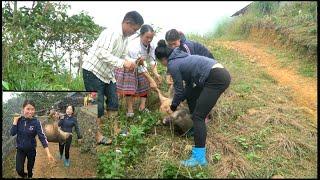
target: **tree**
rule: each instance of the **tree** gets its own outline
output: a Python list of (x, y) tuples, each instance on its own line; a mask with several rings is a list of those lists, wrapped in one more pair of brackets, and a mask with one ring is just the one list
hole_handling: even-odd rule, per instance
[(25, 93), (21, 93), (19, 96), (25, 99), (33, 100), (35, 103), (36, 107), (36, 111), (47, 110), (51, 108), (55, 102), (56, 102), (63, 99), (69, 92), (23, 92)]
[[(69, 55), (69, 62), (71, 62), (70, 58), (74, 58), (72, 54), (85, 54), (93, 42), (98, 36), (103, 28), (93, 22), (93, 18), (84, 13), (77, 14), (69, 17), (66, 12), (71, 7), (60, 2), (34, 1), (31, 8), (23, 7), (17, 8), (17, 2), (13, 3), (14, 7), (12, 8), (12, 2), (4, 2), (4, 6), (2, 9), (2, 52), (3, 50), (2, 63), (3, 87), (9, 90), (37, 90), (42, 89), (51, 90), (49, 89), (60, 90), (67, 89), (73, 83), (71, 75), (63, 67), (66, 55)], [(79, 66), (82, 64), (79, 61)]]

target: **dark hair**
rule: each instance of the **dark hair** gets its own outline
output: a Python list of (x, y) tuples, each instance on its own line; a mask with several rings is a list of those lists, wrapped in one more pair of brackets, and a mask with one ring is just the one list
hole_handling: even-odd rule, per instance
[(154, 32), (154, 30), (152, 26), (147, 24), (145, 24), (141, 26), (140, 31), (140, 36), (146, 33), (147, 32)]
[(35, 109), (36, 107), (34, 101), (30, 100), (25, 100), (22, 107), (25, 108), (25, 106), (27, 106), (29, 104), (33, 106)]
[[(142, 25), (140, 29), (140, 33), (139, 36), (141, 36), (147, 32), (154, 32), (154, 31), (153, 27), (147, 24), (143, 24), (145, 25)], [(149, 54), (150, 50), (151, 46), (150, 48), (150, 44), (147, 49), (147, 53)]]
[(143, 17), (136, 11), (131, 11), (126, 13), (124, 18), (123, 21), (124, 23), (124, 21), (128, 21), (134, 24), (140, 25), (141, 26), (144, 22)]
[(70, 105), (72, 108), (73, 113), (71, 114), (75, 114), (75, 109), (73, 105), (70, 104), (66, 106), (66, 110)]
[(158, 60), (159, 58), (159, 60), (165, 57), (166, 58), (168, 58), (172, 52), (174, 50), (168, 47), (167, 46), (165, 40), (161, 39), (163, 40), (159, 40), (157, 44), (157, 46), (155, 50), (155, 54), (157, 58)]
[(166, 41), (175, 41), (180, 39), (180, 34), (176, 29), (172, 29), (168, 31), (167, 30), (165, 37)]

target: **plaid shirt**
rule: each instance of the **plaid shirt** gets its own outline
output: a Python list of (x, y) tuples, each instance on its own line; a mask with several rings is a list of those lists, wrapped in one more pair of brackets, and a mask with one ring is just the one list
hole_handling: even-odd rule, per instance
[(84, 62), (82, 68), (92, 72), (94, 74), (101, 80), (106, 83), (116, 82), (114, 72), (115, 68), (119, 68), (123, 67), (124, 62), (124, 58), (128, 58), (127, 54), (128, 52), (127, 46), (128, 44), (128, 37), (124, 37), (122, 32), (122, 28), (116, 29), (112, 29), (108, 28), (102, 32), (97, 40), (93, 44), (93, 45), (89, 50), (88, 54), (84, 58)]

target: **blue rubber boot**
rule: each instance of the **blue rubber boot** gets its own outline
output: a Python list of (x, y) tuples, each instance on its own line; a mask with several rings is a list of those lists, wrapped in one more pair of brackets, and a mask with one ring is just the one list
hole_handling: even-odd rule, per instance
[(69, 167), (70, 165), (70, 160), (68, 159), (64, 159), (64, 166)]
[(187, 160), (183, 161), (181, 161), (181, 164), (187, 167), (194, 167), (198, 165), (203, 166), (207, 165), (206, 154), (206, 150), (205, 146), (204, 148), (199, 148), (193, 147), (192, 152), (191, 158)]

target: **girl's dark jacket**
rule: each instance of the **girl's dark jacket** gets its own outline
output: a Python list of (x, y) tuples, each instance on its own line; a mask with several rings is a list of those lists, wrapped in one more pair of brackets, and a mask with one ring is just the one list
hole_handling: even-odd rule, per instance
[(42, 145), (44, 148), (48, 147), (48, 142), (41, 125), (40, 121), (35, 118), (29, 119), (22, 116), (18, 121), (17, 125), (13, 125), (10, 130), (11, 137), (12, 136), (17, 135), (16, 142), (16, 146), (18, 149), (28, 151), (34, 149), (36, 146), (36, 141), (35, 137), (37, 134), (40, 141), (41, 141)]
[(82, 137), (77, 120), (74, 116), (71, 116), (65, 115), (64, 118), (59, 121), (58, 126), (62, 128), (61, 129), (62, 131), (72, 133), (72, 130), (74, 126), (77, 134), (78, 139), (81, 139)]

